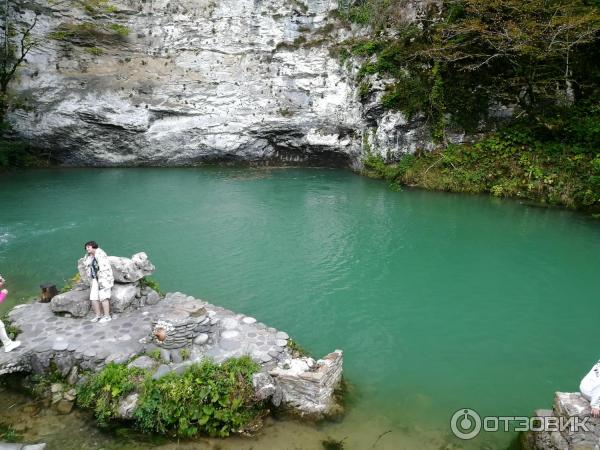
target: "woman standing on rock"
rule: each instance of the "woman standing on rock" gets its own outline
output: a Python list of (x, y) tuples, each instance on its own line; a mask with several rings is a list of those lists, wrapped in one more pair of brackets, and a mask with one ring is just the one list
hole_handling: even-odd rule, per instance
[[(9, 352), (15, 349), (20, 346), (21, 342), (17, 340), (13, 341), (9, 338), (6, 332), (4, 324), (0, 319), (0, 339), (4, 347), (4, 352)], [(4, 301), (8, 294), (8, 291), (4, 287), (5, 279), (0, 274), (0, 304)]]
[(90, 299), (95, 316), (91, 321), (103, 323), (111, 320), (109, 300), (111, 296), (111, 290), (114, 283), (114, 279), (111, 266), (107, 255), (98, 245), (95, 241), (90, 241), (85, 244), (86, 255), (80, 261), (79, 270), (82, 281), (86, 282), (90, 287)]

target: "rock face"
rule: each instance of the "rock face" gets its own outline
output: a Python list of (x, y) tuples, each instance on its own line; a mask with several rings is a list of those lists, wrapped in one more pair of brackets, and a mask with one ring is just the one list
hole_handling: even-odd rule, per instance
[[(375, 101), (363, 106), (357, 98), (356, 79), (359, 63), (343, 64), (330, 50), (337, 42), (366, 33), (366, 29), (350, 28), (337, 19), (338, 0), (192, 0), (172, 1), (111, 0), (110, 11), (83, 4), (34, 0), (30, 2), (17, 1), (10, 14), (17, 25), (32, 24), (35, 10), (40, 12), (32, 34), (41, 43), (31, 51), (11, 87), (19, 101), (7, 118), (19, 136), (52, 149), (54, 155), (67, 164), (90, 165), (181, 165), (207, 161), (234, 161), (332, 164), (346, 166), (359, 164), (365, 141), (377, 145), (376, 151), (388, 156), (430, 146), (424, 120), (407, 121), (402, 115), (384, 113)], [(412, 21), (430, 0), (411, 0), (402, 5), (407, 19)]]
[(542, 417), (555, 417), (566, 421), (570, 419), (585, 421), (585, 428), (576, 426), (564, 426), (562, 430), (558, 429), (554, 431), (532, 431), (522, 435), (522, 442), (524, 450), (598, 450), (600, 446), (600, 418), (591, 417), (590, 403), (579, 393), (570, 393), (556, 392), (554, 401), (553, 410), (535, 410), (535, 416)]
[(109, 260), (113, 271), (115, 282), (122, 283), (133, 283), (138, 281), (144, 277), (150, 275), (154, 272), (155, 267), (149, 260), (145, 252), (141, 252), (133, 255), (131, 259), (123, 257), (113, 256), (109, 256)]

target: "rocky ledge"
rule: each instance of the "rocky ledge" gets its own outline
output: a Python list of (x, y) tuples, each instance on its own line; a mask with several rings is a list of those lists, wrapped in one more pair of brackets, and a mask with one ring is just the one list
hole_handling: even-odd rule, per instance
[[(534, 412), (535, 417), (546, 418), (553, 417), (558, 418), (559, 422), (556, 431), (531, 431), (523, 435), (522, 444), (524, 450), (600, 450), (600, 418), (591, 417), (590, 403), (579, 393), (570, 393), (556, 392), (552, 410), (539, 409)], [(569, 425), (574, 423), (580, 423), (581, 427)], [(560, 426), (561, 419), (564, 426)]]
[[(55, 368), (73, 385), (80, 381), (84, 371), (98, 371), (111, 362), (126, 364), (152, 371), (153, 378), (158, 379), (172, 372), (182, 373), (191, 365), (207, 358), (219, 363), (233, 357), (250, 356), (262, 369), (254, 375), (253, 383), (257, 400), (269, 400), (273, 405), (301, 416), (317, 419), (340, 412), (333, 391), (340, 385), (342, 376), (342, 351), (337, 350), (318, 360), (308, 357), (299, 357), (291, 346), (288, 334), (259, 322), (254, 318), (228, 310), (178, 292), (165, 294), (164, 298), (143, 283), (141, 278), (155, 269), (141, 252), (130, 259), (110, 257), (115, 279), (130, 282), (115, 284), (111, 302), (114, 313), (112, 321), (104, 323), (90, 323), (92, 315), (89, 306), (89, 287), (79, 284), (69, 291), (53, 298), (51, 303), (33, 303), (16, 306), (9, 314), (10, 321), (21, 330), (18, 338), (22, 343), (21, 347), (10, 353), (0, 352), (0, 375), (15, 372), (46, 373)], [(56, 402), (61, 402), (61, 409), (69, 410), (69, 393), (55, 392)], [(124, 419), (135, 407), (135, 397), (121, 408)]]

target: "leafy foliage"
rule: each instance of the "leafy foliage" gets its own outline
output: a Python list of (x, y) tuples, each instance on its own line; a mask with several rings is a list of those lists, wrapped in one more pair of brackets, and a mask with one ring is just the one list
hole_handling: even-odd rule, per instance
[(252, 374), (258, 370), (258, 366), (246, 357), (238, 359), (231, 359), (220, 365), (207, 361), (191, 366), (182, 376), (172, 373), (158, 380), (146, 380), (143, 386), (140, 404), (134, 413), (138, 426), (143, 430), (176, 435), (184, 437), (191, 437), (203, 433), (213, 436), (225, 437), (232, 433), (243, 429), (261, 414), (262, 410), (253, 397)]
[[(445, 0), (440, 11), (432, 4), (412, 25), (403, 18), (402, 3), (389, 0), (361, 0), (345, 14), (349, 21), (371, 25), (373, 37), (345, 42), (343, 48), (358, 57), (368, 57), (359, 73), (359, 82), (367, 75), (378, 74), (397, 80), (381, 99), (385, 108), (399, 109), (411, 117), (420, 111), (431, 122), (433, 138), (442, 141), (446, 124), (457, 125), (469, 131), (476, 130), (487, 116), (490, 104), (517, 105), (526, 117), (543, 121), (555, 106), (570, 106), (598, 95), (600, 72), (598, 65), (591, 62), (599, 59), (600, 9), (597, 3), (584, 0), (535, 0), (524, 2), (517, 0)], [(361, 99), (369, 96), (362, 91)]]
[(140, 287), (142, 288), (146, 287), (151, 289), (155, 291), (161, 295), (165, 295), (164, 294), (161, 290), (160, 286), (158, 282), (152, 278), (145, 276), (147, 277), (143, 277), (140, 281)]
[(4, 423), (0, 422), (0, 441), (9, 442), (22, 442), (23, 436), (16, 431), (12, 425), (8, 425)]
[(94, 415), (99, 424), (105, 426), (110, 420), (117, 416), (117, 412), (120, 399), (133, 391), (146, 375), (142, 369), (136, 368), (129, 368), (123, 365), (110, 363), (99, 372), (90, 376), (86, 382), (79, 387), (77, 395), (77, 401), (80, 406), (92, 408), (94, 411)]
[(116, 418), (120, 400), (135, 390), (139, 391), (140, 395), (139, 403), (134, 413), (135, 425), (145, 432), (153, 432), (184, 437), (192, 437), (203, 433), (212, 436), (225, 437), (234, 432), (241, 431), (264, 413), (264, 406), (254, 399), (254, 390), (252, 384), (252, 375), (260, 368), (246, 356), (238, 359), (231, 359), (219, 365), (207, 360), (189, 367), (183, 374), (171, 373), (157, 380), (152, 379), (149, 372), (112, 363), (93, 375), (79, 388), (77, 399), (80, 406), (92, 408), (97, 420), (101, 425), (105, 425)]
[[(544, 203), (591, 211), (600, 211), (600, 154), (595, 146), (586, 143), (595, 140), (594, 126), (589, 133), (584, 133), (578, 142), (562, 142), (558, 136), (565, 136), (558, 130), (548, 134), (547, 128), (530, 124), (513, 126), (502, 130), (473, 145), (450, 145), (435, 152), (424, 152), (416, 156), (407, 155), (394, 164), (386, 164), (380, 156), (369, 155), (364, 161), (366, 175), (383, 178), (395, 185), (413, 185), (435, 190), (474, 193), (489, 192), (493, 195), (501, 197), (517, 197)], [(577, 121), (576, 117), (563, 118), (562, 128), (571, 129)], [(593, 120), (600, 122), (600, 115)]]

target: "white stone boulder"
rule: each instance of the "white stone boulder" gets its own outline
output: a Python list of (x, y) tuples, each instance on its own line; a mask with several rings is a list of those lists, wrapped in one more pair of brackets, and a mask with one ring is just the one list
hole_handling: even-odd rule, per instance
[(89, 312), (91, 305), (89, 297), (90, 293), (90, 289), (76, 289), (67, 292), (59, 294), (52, 298), (50, 306), (54, 313), (69, 313), (74, 317), (84, 317)]
[(136, 297), (139, 293), (139, 286), (135, 283), (130, 283), (122, 284), (116, 282), (112, 288), (110, 301), (111, 307), (111, 311), (117, 313), (121, 313), (129, 308)]
[(135, 253), (131, 258), (113, 256), (109, 256), (115, 282), (122, 283), (131, 283), (136, 282), (146, 276), (150, 275), (154, 272), (155, 267), (149, 260), (145, 252)]

